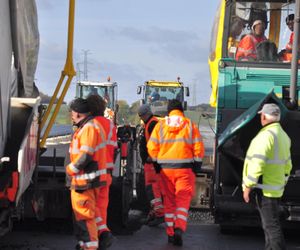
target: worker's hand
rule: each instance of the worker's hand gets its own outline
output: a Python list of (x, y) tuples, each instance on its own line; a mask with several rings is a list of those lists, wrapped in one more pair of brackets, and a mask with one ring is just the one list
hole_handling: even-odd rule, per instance
[(153, 162), (154, 168), (156, 173), (159, 174), (161, 170), (161, 168), (160, 164), (156, 163), (158, 162)]
[(202, 162), (194, 162), (193, 164), (193, 168), (192, 169), (195, 175), (198, 176), (196, 175), (201, 173)]
[(152, 163), (153, 162), (151, 158), (151, 157), (148, 156), (146, 160), (146, 163)]
[(249, 203), (250, 199), (250, 196), (251, 188), (248, 187), (247, 186), (243, 192), (243, 197), (245, 202), (248, 203)]

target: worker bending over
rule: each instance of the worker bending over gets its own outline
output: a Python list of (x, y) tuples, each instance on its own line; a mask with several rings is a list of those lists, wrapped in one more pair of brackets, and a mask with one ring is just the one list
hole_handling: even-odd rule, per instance
[(66, 166), (66, 174), (71, 177), (71, 201), (75, 219), (75, 230), (78, 241), (76, 249), (93, 250), (98, 249), (98, 232), (96, 223), (100, 216), (100, 212), (97, 206), (99, 202), (99, 194), (100, 186), (106, 184), (99, 179), (101, 172), (106, 166), (106, 150), (105, 145), (106, 139), (105, 132), (101, 124), (94, 119), (90, 114), (87, 101), (81, 98), (77, 98), (70, 104), (72, 123), (78, 127), (73, 136), (69, 150), (71, 163)]
[(158, 121), (158, 120), (153, 114), (149, 105), (145, 104), (139, 108), (138, 113), (139, 116), (144, 123), (144, 132), (141, 137), (140, 150), (140, 154), (144, 167), (145, 181), (145, 185), (147, 197), (150, 203), (151, 209), (147, 219), (147, 225), (151, 226), (155, 226), (160, 224), (164, 222), (164, 211), (162, 202), (162, 195), (163, 193), (159, 171), (155, 170), (152, 160), (147, 151), (147, 143), (154, 128)]
[(169, 101), (168, 106), (168, 116), (164, 119), (159, 121), (155, 127), (147, 144), (148, 152), (153, 161), (157, 162), (161, 168), (160, 172), (165, 194), (164, 205), (166, 228), (166, 232), (168, 236), (168, 242), (181, 246), (182, 244), (182, 235), (186, 230), (190, 203), (194, 192), (195, 180), (195, 173), (200, 172), (203, 156), (204, 158), (204, 145), (198, 127), (189, 119), (184, 116), (182, 104), (179, 100), (174, 99)]

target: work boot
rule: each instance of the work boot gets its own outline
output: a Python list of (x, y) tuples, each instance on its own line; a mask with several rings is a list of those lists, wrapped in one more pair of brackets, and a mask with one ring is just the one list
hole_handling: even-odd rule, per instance
[(83, 250), (83, 249), (78, 242), (75, 247), (75, 250)]
[(168, 243), (174, 244), (174, 236), (172, 235), (173, 236), (168, 235)]
[(145, 217), (140, 220), (141, 224), (148, 225), (149, 222), (155, 219), (155, 217), (154, 213), (150, 212), (147, 216), (148, 217)]
[(164, 216), (160, 216), (162, 217), (155, 217), (151, 220), (148, 222), (148, 226), (152, 227), (157, 226), (160, 224), (164, 223)]
[(103, 231), (99, 237), (99, 248), (97, 249), (101, 250), (104, 250), (110, 247), (112, 244), (115, 238), (110, 231), (104, 231), (104, 233)]
[(179, 228), (175, 228), (174, 231), (174, 242), (173, 244), (177, 246), (182, 246), (183, 243), (182, 238), (183, 231)]

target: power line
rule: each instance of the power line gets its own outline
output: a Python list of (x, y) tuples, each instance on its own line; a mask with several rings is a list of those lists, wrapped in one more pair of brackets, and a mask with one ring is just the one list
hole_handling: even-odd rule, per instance
[(197, 102), (197, 99), (196, 92), (197, 94), (196, 89), (196, 84), (197, 86), (196, 81), (198, 80), (194, 79), (193, 85), (192, 98), (192, 105), (195, 106), (196, 106)]

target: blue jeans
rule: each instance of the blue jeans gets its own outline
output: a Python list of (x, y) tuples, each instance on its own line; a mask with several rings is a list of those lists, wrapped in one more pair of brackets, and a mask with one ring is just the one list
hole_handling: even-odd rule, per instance
[(281, 227), (279, 215), (279, 204), (280, 198), (271, 198), (263, 196), (258, 194), (256, 197), (256, 202), (257, 206), (261, 219), (261, 221), (265, 236), (265, 250), (286, 250), (285, 242), (283, 234)]

